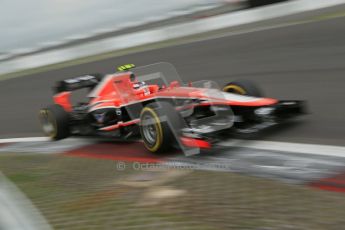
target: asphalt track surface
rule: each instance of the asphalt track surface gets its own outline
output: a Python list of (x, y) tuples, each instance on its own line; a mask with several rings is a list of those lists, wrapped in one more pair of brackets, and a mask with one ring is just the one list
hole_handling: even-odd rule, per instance
[(345, 17), (328, 20), (236, 35), (204, 41), (138, 53), (46, 72), (8, 80), (0, 82), (0, 104), (1, 108), (0, 123), (0, 138), (42, 135), (37, 119), (37, 112), (41, 107), (52, 103), (52, 93), (51, 88), (55, 81), (88, 73), (99, 72), (105, 73), (114, 72), (115, 67), (125, 63), (134, 63), (138, 66), (159, 62), (169, 62), (175, 65), (184, 81), (192, 81), (207, 79), (216, 81), (221, 85), (232, 80), (245, 78), (256, 81), (263, 89), (267, 96), (285, 99), (302, 99), (308, 101), (310, 114), (306, 116), (301, 120), (269, 134), (256, 137), (256, 139), (324, 144), (345, 145), (345, 110), (344, 106), (345, 96)]

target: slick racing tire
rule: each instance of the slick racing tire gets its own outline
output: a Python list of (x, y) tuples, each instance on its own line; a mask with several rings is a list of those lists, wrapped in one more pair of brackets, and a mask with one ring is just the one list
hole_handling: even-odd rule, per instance
[(65, 138), (69, 136), (69, 129), (68, 125), (69, 121), (69, 116), (67, 112), (59, 105), (54, 104), (46, 108), (40, 110), (39, 117), (42, 126), (43, 132), (53, 140), (59, 140)]
[(261, 90), (252, 82), (248, 80), (236, 80), (225, 85), (223, 89), (224, 92), (234, 93), (236, 94), (249, 96), (258, 97), (263, 97), (263, 94)]
[(167, 152), (172, 149), (177, 140), (180, 131), (182, 126), (182, 118), (171, 104), (166, 102), (159, 102), (155, 103), (151, 103), (145, 106), (142, 110), (140, 116), (140, 132), (145, 146), (150, 152), (155, 153), (162, 153)]

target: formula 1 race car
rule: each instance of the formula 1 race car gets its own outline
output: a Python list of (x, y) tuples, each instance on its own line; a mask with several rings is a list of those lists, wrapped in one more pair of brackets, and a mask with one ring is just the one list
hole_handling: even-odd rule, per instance
[[(146, 148), (152, 152), (165, 152), (174, 147), (178, 147), (184, 150), (198, 148), (210, 148), (227, 135), (254, 133), (280, 123), (288, 119), (304, 113), (304, 103), (300, 101), (279, 101), (275, 99), (263, 97), (259, 89), (252, 83), (248, 81), (234, 81), (226, 85), (221, 89), (212, 81), (201, 81), (187, 84), (183, 84), (173, 66), (168, 63), (159, 63), (137, 68), (132, 64), (119, 67), (116, 73), (103, 76), (99, 74), (93, 74), (65, 80), (58, 82), (55, 88), (54, 104), (40, 110), (40, 119), (44, 132), (54, 140), (62, 139), (72, 135), (79, 135), (104, 136), (124, 140), (141, 137)], [(86, 102), (79, 103), (75, 105), (71, 104), (71, 91), (80, 89), (89, 89)]]

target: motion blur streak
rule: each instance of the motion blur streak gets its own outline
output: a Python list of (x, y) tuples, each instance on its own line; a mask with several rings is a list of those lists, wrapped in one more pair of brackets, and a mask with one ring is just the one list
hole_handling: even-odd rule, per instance
[[(18, 52), (24, 49), (32, 48), (41, 44), (47, 44), (59, 41), (68, 38), (72, 39), (78, 36), (91, 34), (99, 31), (116, 30), (131, 25), (139, 24), (143, 21), (154, 20), (153, 16), (165, 15), (169, 18), (169, 13), (176, 11), (187, 11), (199, 6), (208, 5), (212, 6), (220, 1), (200, 0), (183, 0), (165, 1), (163, 5), (160, 0), (143, 0), (137, 1), (115, 0), (100, 0), (96, 1), (88, 0), (67, 1), (55, 0), (48, 2), (44, 0), (20, 1), (4, 0), (0, 9), (0, 13), (5, 20), (0, 20), (0, 26), (2, 29), (2, 42), (0, 45), (0, 50), (4, 52)], [(130, 14), (124, 9), (131, 9)], [(17, 38), (21, 38), (19, 43)]]

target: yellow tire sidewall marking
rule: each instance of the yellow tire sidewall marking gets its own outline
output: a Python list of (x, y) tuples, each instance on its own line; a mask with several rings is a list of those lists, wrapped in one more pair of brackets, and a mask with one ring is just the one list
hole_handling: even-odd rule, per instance
[(53, 132), (49, 133), (45, 133), (51, 138), (54, 139), (56, 137), (57, 133), (57, 127), (56, 120), (54, 116), (51, 111), (50, 111), (46, 109), (42, 109), (41, 111), (40, 109), (40, 114), (41, 116), (45, 116), (47, 118), (42, 118), (45, 119), (49, 120), (52, 124), (54, 129)]
[(225, 86), (223, 89), (224, 92), (228, 92), (229, 90), (233, 90), (235, 92), (239, 94), (244, 95), (246, 94), (246, 92), (242, 87), (235, 85), (227, 85), (229, 86)]
[(155, 125), (156, 129), (158, 132), (156, 143), (151, 147), (147, 145), (145, 141), (144, 142), (145, 147), (149, 150), (153, 152), (156, 152), (162, 144), (163, 142), (163, 131), (160, 120), (157, 114), (152, 108), (146, 107), (142, 110), (141, 115), (141, 117), (146, 112), (150, 113), (155, 121)]

